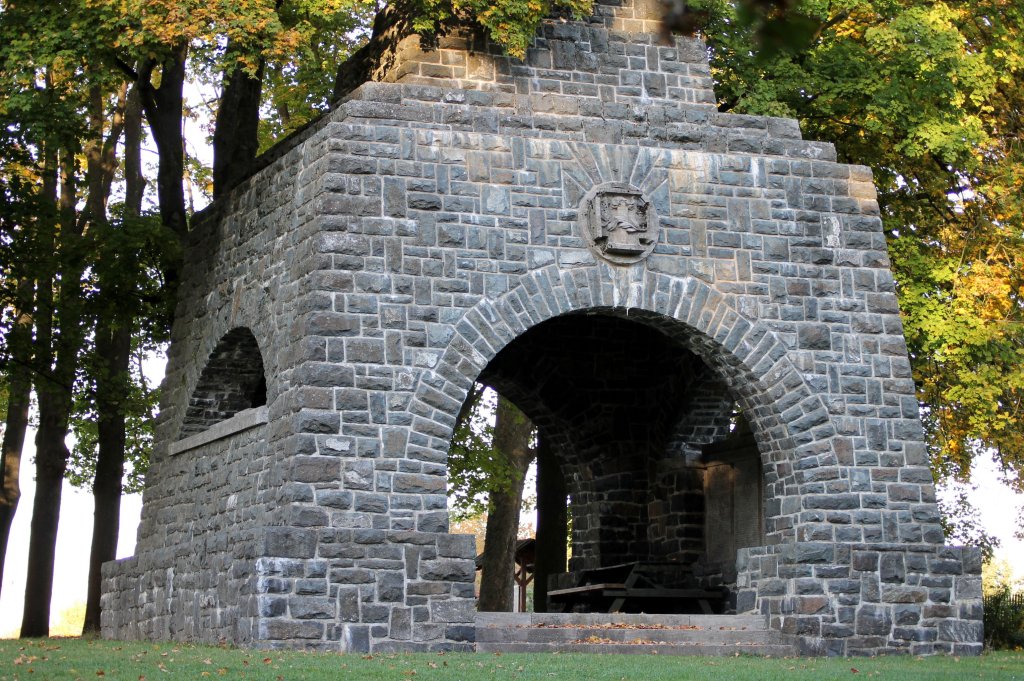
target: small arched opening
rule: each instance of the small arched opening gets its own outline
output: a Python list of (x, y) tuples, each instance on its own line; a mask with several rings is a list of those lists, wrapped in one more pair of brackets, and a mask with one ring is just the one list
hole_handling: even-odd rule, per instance
[(189, 401), (179, 438), (183, 439), (202, 432), (219, 422), (224, 421), (244, 410), (267, 405), (267, 386), (262, 357), (255, 337), (248, 328), (238, 327), (231, 330), (222, 337), (210, 355)]

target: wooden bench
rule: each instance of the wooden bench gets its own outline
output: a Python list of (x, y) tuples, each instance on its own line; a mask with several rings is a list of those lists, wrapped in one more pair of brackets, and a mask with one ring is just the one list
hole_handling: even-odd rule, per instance
[(590, 584), (574, 587), (552, 590), (548, 591), (548, 597), (561, 597), (569, 595), (579, 594), (609, 590), (621, 590), (626, 588), (625, 583), (598, 583), (596, 584)]

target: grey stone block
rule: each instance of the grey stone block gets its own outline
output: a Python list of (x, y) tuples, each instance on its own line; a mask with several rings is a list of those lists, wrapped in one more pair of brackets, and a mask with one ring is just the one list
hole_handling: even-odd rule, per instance
[(283, 527), (275, 527), (266, 529), (264, 539), (264, 547), (265, 555), (289, 558), (314, 558), (316, 545), (316, 536), (314, 531)]

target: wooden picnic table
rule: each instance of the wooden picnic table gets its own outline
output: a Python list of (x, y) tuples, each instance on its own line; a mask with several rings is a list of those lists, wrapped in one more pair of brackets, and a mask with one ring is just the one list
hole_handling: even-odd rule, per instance
[(698, 588), (683, 588), (672, 586), (664, 586), (654, 581), (648, 569), (652, 568), (677, 567), (673, 564), (656, 564), (637, 562), (632, 562), (581, 571), (575, 586), (549, 590), (548, 597), (554, 603), (561, 604), (568, 612), (578, 605), (589, 607), (591, 612), (605, 611), (611, 613), (622, 612), (627, 605), (630, 610), (645, 612), (670, 612), (696, 605), (703, 614), (713, 614), (724, 599), (723, 592)]

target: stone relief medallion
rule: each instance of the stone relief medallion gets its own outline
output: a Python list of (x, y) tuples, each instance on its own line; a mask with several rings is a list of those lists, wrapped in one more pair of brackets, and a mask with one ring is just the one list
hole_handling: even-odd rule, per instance
[(615, 264), (624, 265), (633, 264), (647, 257), (653, 250), (658, 239), (659, 225), (654, 207), (640, 190), (628, 184), (611, 182), (596, 186), (587, 193), (579, 207), (579, 222), (581, 234), (592, 251), (600, 257)]

